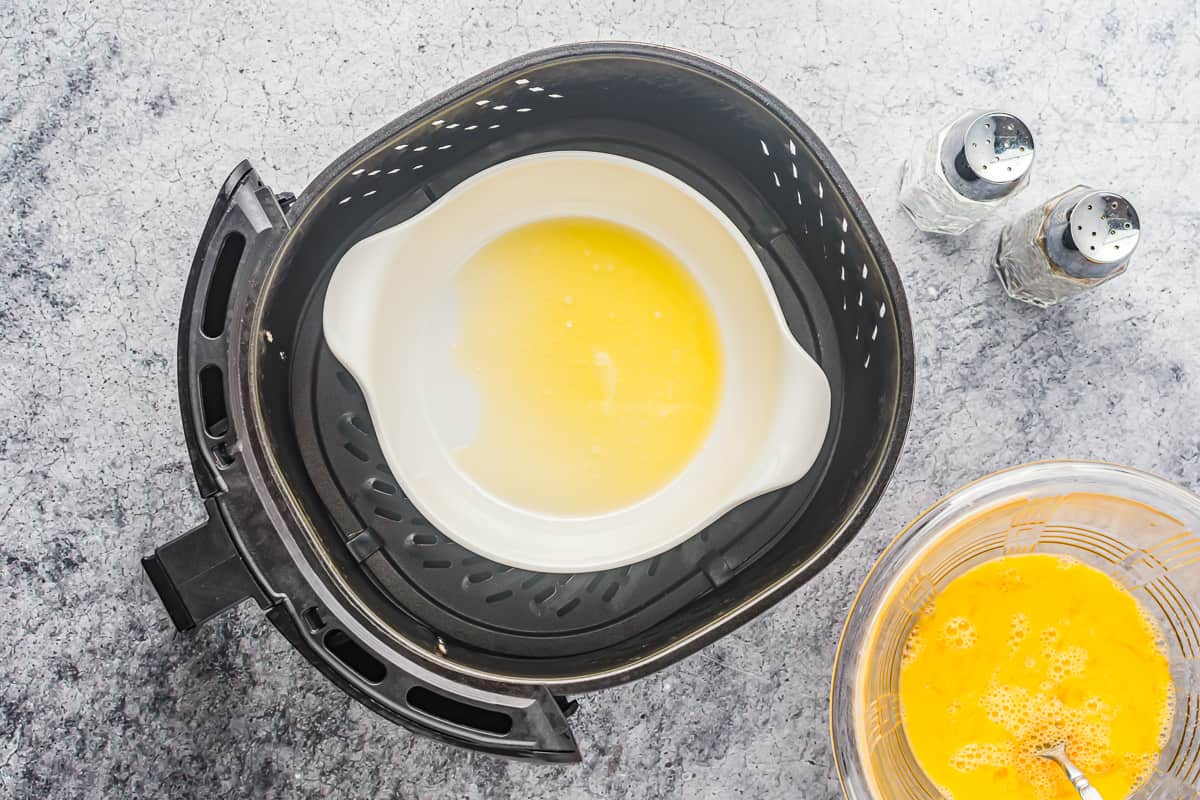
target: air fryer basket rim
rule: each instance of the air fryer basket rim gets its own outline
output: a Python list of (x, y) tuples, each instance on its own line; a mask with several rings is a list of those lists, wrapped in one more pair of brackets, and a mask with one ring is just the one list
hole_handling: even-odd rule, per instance
[[(564, 691), (588, 691), (635, 679), (689, 654), (769, 608), (823, 568), (859, 530), (883, 493), (903, 445), (911, 406), (913, 379), (913, 347), (907, 305), (897, 270), (862, 201), (823, 144), (788, 108), (752, 81), (706, 59), (687, 52), (645, 44), (595, 42), (559, 46), (525, 55), (485, 71), (417, 106), (349, 148), (311, 182), (287, 214), (292, 225), (267, 264), (253, 265), (256, 272), (234, 309), (251, 312), (233, 314), (234, 351), (230, 356), (230, 391), (235, 402), (231, 411), (243, 438), (243, 451), (251, 478), (271, 500), (269, 511), (293, 558), (308, 572), (307, 579), (320, 585), (332, 608), (341, 608), (359, 622), (357, 629), (377, 644), (395, 647), (437, 672), (470, 679), (486, 686), (522, 684), (551, 686)], [(900, 375), (895, 407), (885, 449), (868, 480), (868, 489), (821, 549), (782, 576), (683, 637), (624, 665), (588, 674), (549, 679), (496, 674), (458, 664), (448, 665), (390, 629), (343, 584), (335, 598), (328, 583), (338, 581), (333, 569), (324, 569), (326, 581), (320, 580), (307, 548), (319, 552), (323, 547), (298, 501), (293, 497), (285, 473), (276, 459), (259, 400), (259, 349), (268, 294), (291, 245), (312, 217), (311, 212), (321, 197), (349, 167), (437, 109), (450, 105), (504, 77), (557, 60), (623, 56), (670, 62), (732, 87), (779, 119), (812, 154), (851, 213), (878, 266), (895, 312)]]

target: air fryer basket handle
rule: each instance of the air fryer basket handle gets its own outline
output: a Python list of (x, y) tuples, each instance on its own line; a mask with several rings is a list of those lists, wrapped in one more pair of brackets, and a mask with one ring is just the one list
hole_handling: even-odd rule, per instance
[(186, 632), (247, 599), (254, 599), (263, 607), (267, 599), (250, 573), (234, 544), (216, 501), (210, 498), (205, 503), (209, 518), (206, 522), (156, 549), (153, 554), (142, 559), (144, 569), (177, 630)]
[[(183, 429), (199, 491), (206, 499), (226, 489), (220, 471), (233, 459), (229, 451), (236, 446), (236, 439), (225, 418), (226, 377), (223, 373), (227, 345), (226, 315), (236, 274), (240, 267), (273, 250), (289, 226), (284, 210), (294, 199), (290, 194), (276, 195), (265, 185), (250, 162), (243, 159), (223, 183), (200, 238), (186, 282), (180, 317), (178, 348), (178, 371)], [(205, 407), (205, 401), (211, 401), (214, 407)]]
[[(323, 629), (306, 635), (283, 604), (270, 608), (266, 616), (311, 663), (343, 691), (383, 717), (414, 732), (450, 744), (497, 755), (551, 762), (579, 762), (580, 754), (566, 717), (575, 712), (578, 703), (554, 696), (545, 687), (530, 687), (523, 695), (505, 698), (509, 702), (488, 702), (486, 692), (473, 692), (451, 680), (428, 682), (397, 670), (389, 670), (375, 660), (340, 629)], [(328, 650), (335, 636), (350, 651), (345, 660), (355, 667), (342, 672), (318, 648)], [(370, 674), (377, 667), (379, 674)]]

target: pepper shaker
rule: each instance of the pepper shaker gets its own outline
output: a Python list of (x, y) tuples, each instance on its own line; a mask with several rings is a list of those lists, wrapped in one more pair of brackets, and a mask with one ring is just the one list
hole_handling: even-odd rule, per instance
[(1035, 153), (1033, 136), (1027, 125), (1016, 116), (1005, 112), (973, 110), (956, 119), (928, 140), (918, 146), (905, 166), (899, 196), (900, 202), (918, 227), (927, 232), (956, 235), (964, 232), (986, 217), (1027, 184)]
[(1007, 293), (1014, 298), (1041, 307), (1048, 307), (1113, 278), (1126, 270), (1140, 237), (1140, 222), (1137, 212), (1127, 199), (1110, 191), (1099, 191), (1081, 185), (1055, 197), (1028, 212), (1003, 229), (993, 263), (995, 269)]

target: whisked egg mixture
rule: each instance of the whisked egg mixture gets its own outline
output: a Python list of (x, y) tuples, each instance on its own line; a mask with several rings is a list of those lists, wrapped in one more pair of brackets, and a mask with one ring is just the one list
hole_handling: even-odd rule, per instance
[(957, 800), (1044, 800), (1078, 797), (1059, 767), (1036, 753), (1063, 740), (1068, 755), (1107, 800), (1125, 798), (1153, 771), (1173, 717), (1173, 689), (1162, 632), (1130, 593), (1101, 571), (1060, 555), (1031, 554), (1005, 557), (977, 566), (954, 580), (925, 607), (904, 646), (900, 679), (900, 700), (905, 730), (913, 752), (925, 772), (947, 797)]
[(478, 388), (481, 404), (480, 433), (456, 455), (465, 470), (496, 495), (518, 506), (567, 515), (598, 514), (627, 506), (657, 491), (682, 471), (704, 443), (718, 411), (724, 370), (720, 332), (707, 296), (684, 265), (667, 248), (630, 227), (595, 218), (560, 217), (523, 225), (497, 238), (469, 259), (456, 280), (463, 307), (463, 331), (456, 347), (457, 362)]

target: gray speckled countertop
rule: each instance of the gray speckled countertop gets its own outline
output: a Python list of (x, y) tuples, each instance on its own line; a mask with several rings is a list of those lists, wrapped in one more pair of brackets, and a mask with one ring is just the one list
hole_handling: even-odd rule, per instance
[[(903, 2), (670, 2), (651, 0), (461, 2), (217, 2), (167, 11), (150, 2), (32, 2), (0, 5), (0, 338), (0, 796), (17, 798), (230, 797), (816, 798), (838, 794), (827, 734), (827, 680), (843, 614), (877, 552), (908, 518), (954, 486), (1001, 466), (1054, 455), (1128, 462), (1200, 489), (1200, 210), (1200, 7), (1192, 0), (1140, 4), (1107, 0), (1044, 11), (1027, 4), (952, 3), (939, 12)], [(187, 267), (218, 182), (245, 155), (277, 190), (298, 190), (344, 147), (423, 98), (498, 61), (543, 45), (583, 38), (640, 39), (690, 48), (738, 68), (782, 97), (824, 138), (866, 200), (904, 276), (916, 331), (918, 383), (909, 441), (890, 488), (864, 532), (819, 577), (774, 610), (679, 665), (625, 687), (586, 697), (576, 723), (585, 762), (568, 768), (515, 763), (440, 747), (391, 727), (333, 689), (248, 605), (186, 637), (176, 636), (141, 573), (139, 557), (202, 518), (177, 418), (174, 328)], [(1031, 122), (1039, 138), (1039, 162), (1013, 213), (1079, 181), (1112, 186), (1133, 198), (1144, 222), (1143, 244), (1129, 275), (1058, 310), (1043, 312), (1008, 301), (984, 264), (998, 227), (991, 223), (957, 241), (919, 236), (894, 201), (900, 161), (909, 141), (973, 104), (1011, 107)]]

